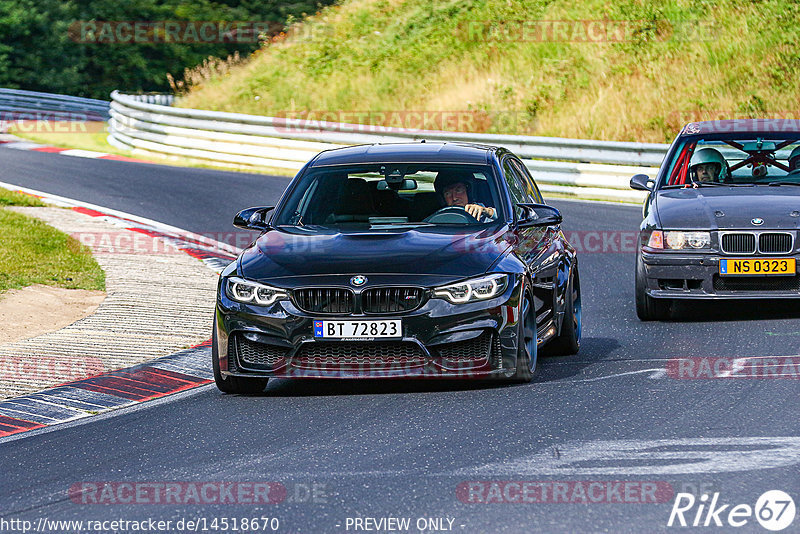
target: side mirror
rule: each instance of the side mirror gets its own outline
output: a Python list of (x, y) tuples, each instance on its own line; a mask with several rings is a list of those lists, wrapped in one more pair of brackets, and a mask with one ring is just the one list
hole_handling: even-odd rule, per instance
[(253, 207), (243, 210), (236, 214), (233, 221), (233, 225), (237, 228), (262, 231), (272, 228), (267, 221), (266, 216), (268, 212), (274, 209), (274, 205), (267, 207)]
[(653, 190), (655, 183), (650, 177), (644, 174), (637, 174), (632, 177), (629, 184), (631, 188), (636, 190), (651, 191)]
[(524, 218), (517, 223), (520, 228), (534, 227), (553, 226), (562, 224), (563, 218), (559, 210), (554, 207), (543, 204), (527, 203), (521, 203), (516, 205), (524, 209), (525, 213)]

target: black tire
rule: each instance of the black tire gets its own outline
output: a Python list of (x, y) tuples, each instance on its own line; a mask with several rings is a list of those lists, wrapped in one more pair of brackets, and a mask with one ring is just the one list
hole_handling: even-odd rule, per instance
[(580, 278), (578, 270), (576, 265), (571, 276), (566, 290), (564, 315), (562, 321), (560, 334), (546, 345), (548, 355), (573, 355), (579, 352), (580, 347), (582, 328), (582, 312)]
[(223, 377), (220, 370), (217, 343), (217, 329), (215, 320), (212, 330), (212, 366), (216, 386), (222, 393), (237, 394), (255, 394), (263, 392), (268, 382), (269, 378), (246, 378), (230, 376), (226, 378)]
[(643, 262), (641, 256), (637, 256), (635, 283), (635, 298), (637, 315), (641, 321), (665, 320), (670, 317), (671, 303), (671, 299), (657, 299), (649, 296), (646, 292), (646, 280)]
[(535, 375), (538, 368), (537, 329), (535, 318), (535, 311), (532, 305), (532, 300), (527, 292), (523, 292), (523, 307), (518, 322), (518, 341), (518, 350), (515, 375), (510, 380), (515, 383), (527, 383), (531, 381)]

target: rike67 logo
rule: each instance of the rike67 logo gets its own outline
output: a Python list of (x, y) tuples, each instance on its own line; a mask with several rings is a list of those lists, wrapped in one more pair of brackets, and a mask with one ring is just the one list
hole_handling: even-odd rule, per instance
[(698, 500), (691, 493), (678, 493), (671, 511), (667, 526), (692, 526), (741, 527), (748, 524), (754, 517), (763, 528), (772, 531), (780, 531), (786, 529), (794, 521), (796, 513), (796, 506), (791, 496), (781, 490), (771, 490), (762, 494), (757, 500), (754, 507), (747, 504), (724, 504), (719, 501), (720, 493), (714, 493), (709, 502), (709, 494), (704, 494)]

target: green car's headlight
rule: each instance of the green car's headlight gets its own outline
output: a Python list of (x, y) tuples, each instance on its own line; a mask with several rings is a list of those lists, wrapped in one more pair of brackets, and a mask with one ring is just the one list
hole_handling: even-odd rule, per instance
[(509, 274), (492, 274), (472, 279), (457, 283), (439, 287), (434, 289), (434, 296), (448, 300), (452, 303), (457, 304), (485, 300), (494, 297), (503, 293), (507, 286)]

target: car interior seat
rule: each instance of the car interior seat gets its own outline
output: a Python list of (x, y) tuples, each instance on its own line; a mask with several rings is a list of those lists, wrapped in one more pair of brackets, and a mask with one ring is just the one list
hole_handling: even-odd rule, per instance
[(378, 215), (375, 205), (372, 193), (372, 186), (365, 180), (361, 178), (350, 178), (345, 182), (340, 190), (337, 204), (334, 213), (330, 216), (326, 222), (367, 222), (369, 217)]

